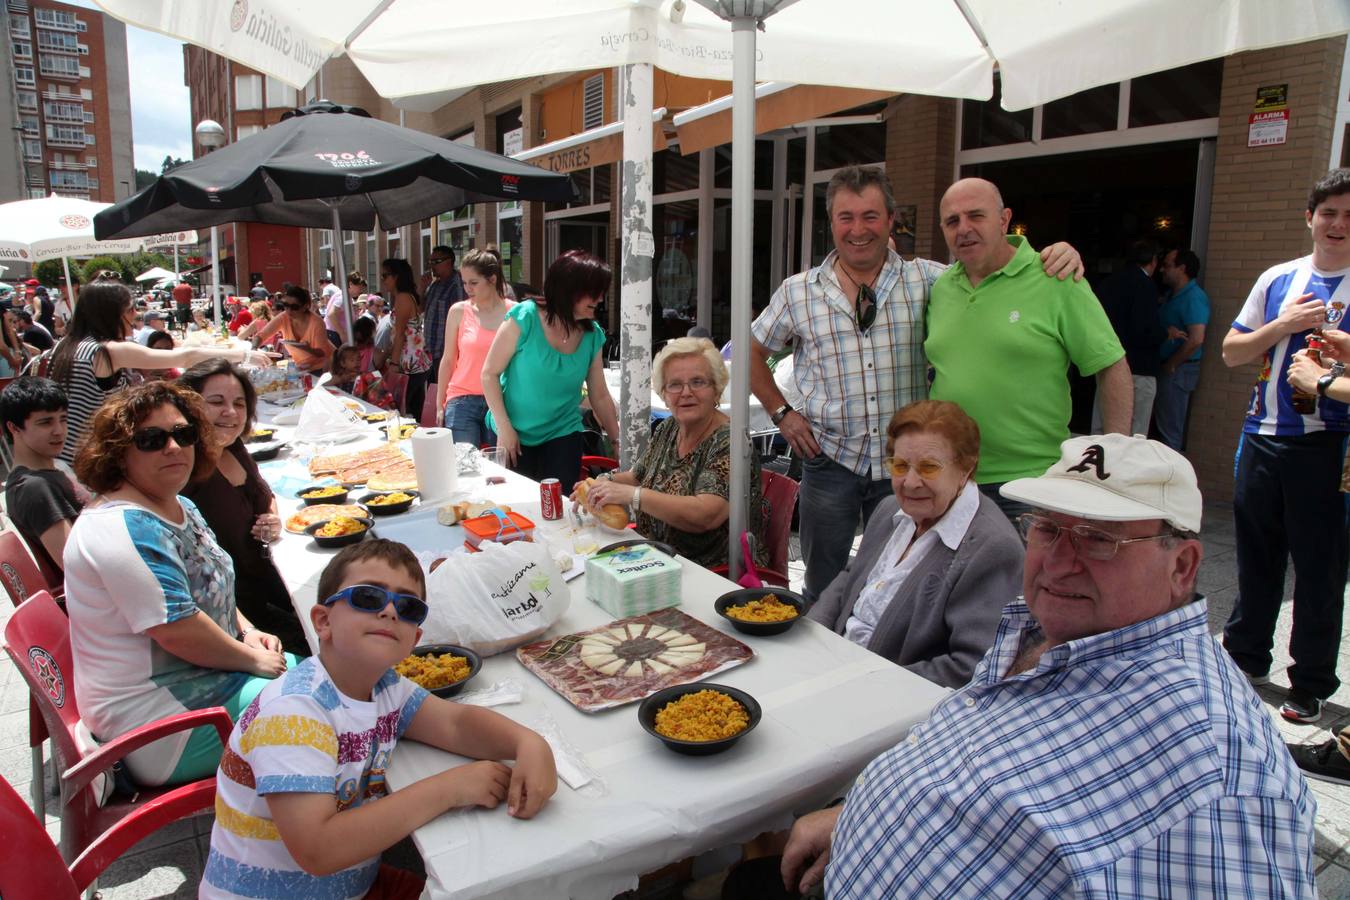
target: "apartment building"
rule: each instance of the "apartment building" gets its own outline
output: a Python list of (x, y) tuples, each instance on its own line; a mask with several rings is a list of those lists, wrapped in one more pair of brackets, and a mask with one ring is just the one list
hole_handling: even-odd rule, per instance
[(20, 191), (19, 197), (0, 195), (0, 199), (37, 198), (53, 193), (109, 203), (130, 195), (135, 189), (126, 33), (124, 24), (99, 12), (54, 1), (6, 0), (3, 12), (9, 42), (0, 62), (13, 91), (5, 102), (14, 106), (17, 153), (0, 153), (0, 192)]

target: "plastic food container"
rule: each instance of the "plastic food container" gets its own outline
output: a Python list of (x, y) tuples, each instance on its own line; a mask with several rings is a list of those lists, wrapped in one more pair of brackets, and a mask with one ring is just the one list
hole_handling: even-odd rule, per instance
[(498, 514), (490, 512), (480, 516), (464, 520), (460, 523), (466, 532), (466, 544), (472, 548), (477, 548), (484, 540), (508, 543), (519, 540), (532, 540), (535, 523), (518, 513), (513, 512)]

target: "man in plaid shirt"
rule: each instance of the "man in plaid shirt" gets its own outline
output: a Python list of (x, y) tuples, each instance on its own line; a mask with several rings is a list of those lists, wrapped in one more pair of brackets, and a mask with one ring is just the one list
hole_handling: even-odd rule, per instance
[[(887, 423), (901, 407), (927, 396), (927, 362), (924, 355), (924, 310), (931, 287), (947, 266), (926, 259), (906, 261), (887, 247), (896, 205), (884, 172), (876, 167), (849, 166), (837, 172), (828, 184), (826, 202), (835, 248), (819, 266), (787, 278), (752, 325), (751, 387), (794, 452), (804, 459), (800, 494), (802, 551), (806, 567), (804, 595), (812, 602), (846, 564), (855, 533), (892, 489), (884, 464)], [(767, 366), (767, 357), (793, 343), (794, 375), (803, 397), (803, 409), (796, 410), (786, 402)], [(1071, 246), (1059, 242), (1040, 251), (1046, 275), (1082, 277), (1081, 258)]]
[(925, 722), (863, 770), (841, 806), (810, 814), (797, 822), (781, 862), (784, 884), (805, 889), (822, 879), (828, 897), (1313, 897), (1314, 800), (1266, 711), (1243, 675), (1209, 632), (1205, 599), (1193, 592), (1200, 559), (1201, 496), (1187, 459), (1161, 443), (1115, 434), (1065, 440), (1059, 460), (1043, 476), (1009, 481), (1002, 492), (1035, 509), (1018, 520), (1027, 544), (1023, 598), (1007, 606), (995, 641), (968, 684), (939, 704)]

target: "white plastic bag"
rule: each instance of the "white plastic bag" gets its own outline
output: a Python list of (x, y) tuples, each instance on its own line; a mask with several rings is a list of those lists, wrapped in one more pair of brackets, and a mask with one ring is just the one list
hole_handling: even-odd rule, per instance
[(301, 410), (294, 440), (316, 444), (337, 441), (350, 437), (363, 435), (367, 432), (356, 412), (345, 405), (343, 401), (328, 392), (324, 386), (327, 380), (326, 375), (308, 394)]
[(452, 556), (426, 577), (430, 613), (423, 626), (422, 643), (449, 643), (465, 646), (487, 657), (538, 638), (565, 614), (570, 603), (570, 591), (545, 545), (521, 540), (504, 545), (485, 540), (479, 553)]

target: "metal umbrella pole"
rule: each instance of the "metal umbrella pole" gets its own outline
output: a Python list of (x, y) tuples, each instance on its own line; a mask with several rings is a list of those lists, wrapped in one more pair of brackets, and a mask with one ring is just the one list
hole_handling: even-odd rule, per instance
[(211, 230), (212, 274), (213, 283), (212, 290), (215, 321), (215, 327), (219, 328), (223, 314), (223, 303), (221, 295), (218, 232), (218, 226), (212, 225)]
[(339, 208), (345, 198), (332, 198), (321, 201), (330, 208), (332, 220), (334, 258), (336, 265), (335, 280), (341, 291), (345, 322), (344, 326), (346, 342), (353, 343), (353, 310), (349, 291), (347, 289), (347, 277)]
[(748, 263), (753, 257), (753, 215), (754, 155), (756, 18), (745, 16), (731, 19), (734, 60), (732, 97), (732, 259), (738, 261), (731, 270), (731, 329), (732, 351), (731, 380), (731, 490), (728, 535), (729, 578), (734, 581), (740, 577), (743, 568), (739, 537), (747, 528), (750, 449), (749, 422), (752, 265)]
[(76, 300), (75, 295), (74, 284), (71, 278), (68, 257), (63, 254), (62, 262), (66, 283), (66, 299), (73, 313)]

